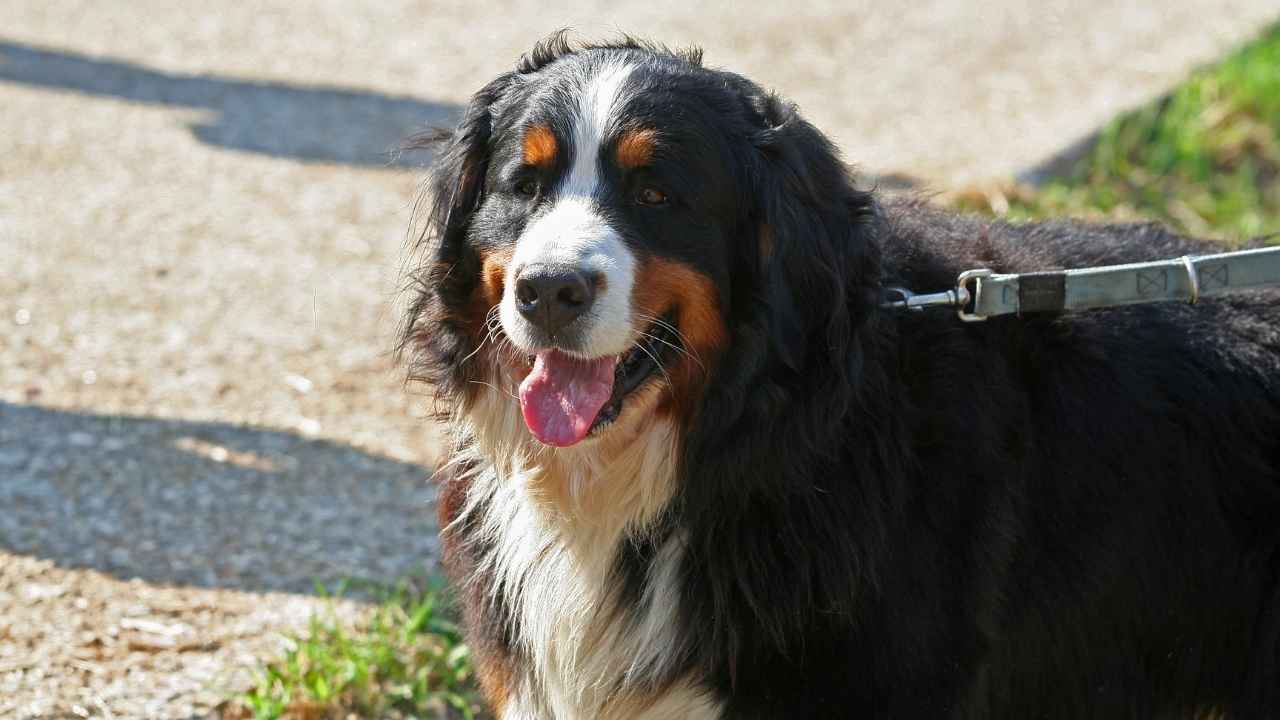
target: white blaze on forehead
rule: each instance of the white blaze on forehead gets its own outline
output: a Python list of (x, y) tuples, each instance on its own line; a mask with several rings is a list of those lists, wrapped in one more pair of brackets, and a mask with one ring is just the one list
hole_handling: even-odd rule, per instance
[(634, 67), (618, 62), (604, 64), (587, 82), (580, 92), (574, 126), (572, 149), (574, 156), (573, 166), (561, 192), (562, 196), (573, 195), (593, 196), (598, 193), (602, 178), (600, 152), (605, 137), (620, 109), (624, 88)]
[(592, 357), (623, 353), (630, 344), (630, 300), (636, 266), (635, 258), (597, 204), (603, 181), (601, 148), (621, 109), (626, 83), (634, 67), (615, 60), (597, 69), (581, 86), (572, 123), (571, 151), (574, 164), (556, 193), (552, 208), (529, 225), (519, 239), (509, 269), (500, 315), (505, 332), (519, 348), (532, 349), (530, 328), (515, 308), (514, 287), (517, 273), (527, 265), (538, 263), (566, 266), (604, 277), (604, 283), (589, 311), (581, 319), (584, 352)]

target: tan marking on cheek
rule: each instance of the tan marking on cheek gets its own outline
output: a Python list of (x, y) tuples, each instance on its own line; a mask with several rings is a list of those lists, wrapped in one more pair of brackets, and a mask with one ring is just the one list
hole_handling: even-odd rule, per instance
[(471, 296), (467, 313), (466, 324), (476, 343), (482, 343), (488, 334), (486, 325), (491, 310), (501, 302), (505, 284), (505, 270), (512, 256), (511, 250), (499, 250), (481, 254), (481, 266), (478, 282)]
[(633, 129), (625, 132), (618, 141), (616, 153), (618, 165), (625, 169), (629, 169), (646, 166), (651, 162), (654, 152), (656, 133), (649, 129)]
[(482, 257), (482, 265), (481, 282), (479, 290), (487, 304), (486, 312), (501, 302), (505, 284), (506, 269), (511, 260), (513, 253), (509, 250), (502, 250), (489, 253)]
[(557, 151), (557, 142), (554, 134), (548, 125), (538, 125), (530, 128), (526, 131), (523, 141), (523, 159), (526, 164), (548, 170), (555, 162)]
[(760, 229), (759, 244), (759, 248), (762, 268), (767, 266), (771, 260), (774, 252), (774, 239), (771, 227), (767, 224), (763, 224)]
[(677, 326), (683, 336), (686, 350), (698, 360), (683, 355), (667, 369), (672, 382), (671, 400), (681, 412), (689, 409), (700, 394), (705, 377), (728, 342), (728, 331), (720, 312), (718, 291), (711, 279), (686, 263), (659, 258), (650, 258), (642, 262), (633, 293), (633, 305), (640, 314), (632, 320), (637, 328), (647, 328), (654, 317), (660, 317), (674, 311)]
[(513, 257), (513, 249), (502, 249), (482, 254), (480, 277), (470, 302), (467, 325), (479, 349), (477, 356), (488, 363), (497, 366), (500, 373), (505, 373), (507, 380), (518, 385), (532, 368), (511, 352), (499, 352), (504, 343), (497, 341), (488, 324), (491, 320), (496, 323), (496, 317), (491, 318), (490, 314), (502, 301), (505, 288), (506, 271)]

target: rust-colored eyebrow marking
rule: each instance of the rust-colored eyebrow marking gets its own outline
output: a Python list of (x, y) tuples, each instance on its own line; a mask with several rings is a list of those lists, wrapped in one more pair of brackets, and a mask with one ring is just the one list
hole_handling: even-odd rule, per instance
[(535, 125), (526, 131), (523, 141), (523, 159), (526, 164), (545, 169), (549, 168), (554, 164), (557, 152), (557, 142), (554, 134), (548, 125)]
[(624, 132), (618, 142), (616, 151), (617, 161), (620, 167), (630, 169), (648, 165), (652, 159), (654, 152), (656, 140), (656, 133), (651, 129), (632, 129)]

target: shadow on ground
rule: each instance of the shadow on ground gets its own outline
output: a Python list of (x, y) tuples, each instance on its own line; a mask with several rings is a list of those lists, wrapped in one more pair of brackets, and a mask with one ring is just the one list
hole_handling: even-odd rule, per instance
[(349, 578), (388, 583), (406, 575), (421, 575), (437, 553), (428, 469), (374, 455), (339, 443), (229, 424), (95, 415), (0, 402), (0, 543), (0, 550), (50, 559), (65, 567), (91, 567), (125, 579), (137, 577), (153, 582), (262, 591), (312, 592), (317, 581), (331, 584)]
[(192, 126), (193, 133), (202, 141), (217, 146), (287, 158), (368, 166), (420, 166), (426, 159), (420, 154), (395, 152), (406, 137), (429, 126), (448, 125), (461, 108), (453, 104), (337, 87), (309, 87), (203, 75), (170, 74), (129, 63), (46, 49), (0, 40), (0, 82), (73, 91), (142, 103), (210, 110), (210, 120)]

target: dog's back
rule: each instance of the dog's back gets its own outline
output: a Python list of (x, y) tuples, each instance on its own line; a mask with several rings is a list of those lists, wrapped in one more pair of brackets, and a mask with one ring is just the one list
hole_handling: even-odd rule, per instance
[[(1038, 717), (1057, 707), (1062, 717), (1150, 717), (1175, 706), (1230, 710), (1229, 717), (1267, 717), (1280, 695), (1280, 293), (1256, 291), (1190, 306), (1170, 303), (1070, 314), (994, 318), (984, 323), (963, 324), (950, 313), (905, 315), (892, 325), (910, 401), (904, 408), (920, 481), (919, 519), (937, 519), (904, 529), (902, 562), (889, 581), (933, 572), (974, 611), (971, 642), (982, 649), (978, 683), (965, 690), (968, 717)], [(961, 270), (977, 267), (1023, 272), (1125, 263), (1223, 251), (1221, 247), (1179, 237), (1156, 225), (1087, 225), (1070, 222), (1011, 225), (955, 216), (911, 202), (887, 204), (886, 274), (896, 282), (924, 290), (948, 287)], [(921, 589), (903, 582), (897, 599), (908, 608)], [(921, 613), (918, 622), (944, 622), (942, 616)]]

